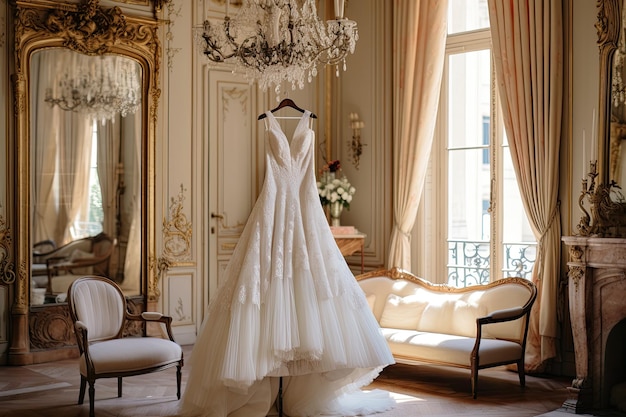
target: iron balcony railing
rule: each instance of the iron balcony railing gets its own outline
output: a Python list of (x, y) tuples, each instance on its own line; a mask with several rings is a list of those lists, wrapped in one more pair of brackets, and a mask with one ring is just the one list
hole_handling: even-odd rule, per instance
[[(485, 284), (490, 282), (491, 261), (490, 246), (489, 241), (448, 240), (448, 284), (457, 287), (465, 287), (478, 284)], [(532, 269), (536, 259), (536, 242), (506, 242), (503, 244), (504, 258), (502, 272), (504, 277), (519, 277), (531, 279)]]

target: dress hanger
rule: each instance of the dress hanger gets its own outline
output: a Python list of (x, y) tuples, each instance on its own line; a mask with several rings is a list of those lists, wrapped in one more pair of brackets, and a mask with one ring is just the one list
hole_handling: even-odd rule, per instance
[[(273, 113), (278, 110), (285, 107), (290, 107), (303, 113), (305, 112), (305, 110), (297, 106), (294, 101), (288, 98), (286, 98), (281, 101), (277, 107), (271, 110), (272, 114)], [(263, 113), (262, 114), (258, 116), (258, 120), (261, 120), (265, 118), (267, 114)], [(317, 118), (317, 117), (312, 111), (310, 117), (313, 118)]]

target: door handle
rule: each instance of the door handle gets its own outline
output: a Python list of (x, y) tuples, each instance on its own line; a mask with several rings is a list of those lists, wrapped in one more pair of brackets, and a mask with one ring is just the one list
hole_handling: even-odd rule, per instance
[(211, 214), (211, 218), (224, 219), (224, 216), (220, 214), (212, 213)]

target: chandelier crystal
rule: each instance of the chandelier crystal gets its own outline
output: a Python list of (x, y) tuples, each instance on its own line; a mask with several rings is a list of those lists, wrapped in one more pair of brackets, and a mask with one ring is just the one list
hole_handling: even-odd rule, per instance
[(90, 56), (77, 53), (71, 53), (68, 55), (59, 57), (59, 61), (64, 61), (63, 70), (58, 73), (52, 87), (46, 89), (45, 101), (53, 107), (58, 106), (63, 110), (81, 113), (92, 119), (101, 121), (112, 120), (118, 114), (124, 117), (137, 111), (141, 103), (141, 85), (138, 64), (129, 58), (111, 55), (97, 56)]
[(335, 0), (335, 19), (324, 22), (319, 20), (314, 0), (246, 0), (235, 17), (228, 16), (229, 0), (226, 2), (226, 16), (220, 25), (206, 19), (198, 38), (203, 53), (212, 63), (230, 63), (234, 65), (234, 72), (240, 73), (251, 82), (258, 81), (260, 87), (264, 90), (273, 85), (278, 95), (282, 81), (291, 83), (292, 89), (304, 87), (306, 79), (309, 83), (316, 76), (318, 65), (335, 65), (338, 76), (340, 63), (346, 69), (345, 59), (348, 53), (354, 53), (358, 34), (356, 22), (343, 18), (343, 0)]

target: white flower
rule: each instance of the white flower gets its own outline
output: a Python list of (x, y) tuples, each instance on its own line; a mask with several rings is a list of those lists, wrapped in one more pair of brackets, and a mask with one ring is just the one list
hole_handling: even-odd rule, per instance
[(351, 202), (356, 190), (350, 183), (344, 175), (340, 178), (334, 177), (325, 172), (324, 172), (317, 184), (318, 192), (322, 205), (328, 205), (334, 202), (340, 202), (344, 207), (349, 208)]

